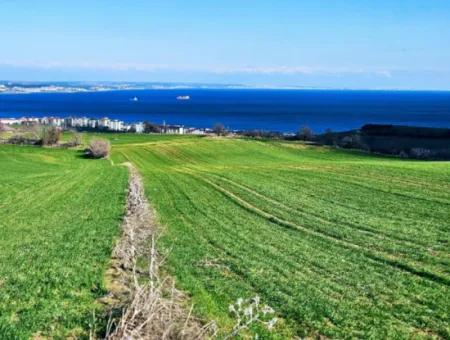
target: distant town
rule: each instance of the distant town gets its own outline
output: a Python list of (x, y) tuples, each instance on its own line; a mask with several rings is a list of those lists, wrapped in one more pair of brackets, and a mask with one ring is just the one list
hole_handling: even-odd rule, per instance
[(84, 117), (66, 117), (64, 118), (51, 116), (53, 117), (43, 117), (39, 118), (33, 117), (11, 118), (0, 118), (0, 124), (8, 126), (18, 125), (25, 126), (33, 126), (37, 125), (58, 127), (62, 129), (93, 130), (108, 132), (124, 132), (137, 133), (152, 132), (168, 134), (198, 134), (198, 135), (210, 133), (212, 129), (203, 129), (191, 127), (187, 128), (182, 125), (173, 125), (164, 123), (162, 124), (155, 124), (147, 122), (126, 123), (123, 121), (106, 117), (100, 118), (100, 119)]

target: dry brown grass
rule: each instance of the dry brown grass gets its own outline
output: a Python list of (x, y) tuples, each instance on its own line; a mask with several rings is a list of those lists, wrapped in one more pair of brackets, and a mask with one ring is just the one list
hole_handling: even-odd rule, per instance
[[(192, 309), (187, 308), (186, 299), (182, 292), (176, 289), (173, 279), (167, 276), (162, 278), (159, 270), (162, 260), (156, 251), (156, 242), (159, 231), (154, 215), (145, 196), (142, 181), (135, 169), (128, 164), (131, 174), (130, 179), (126, 214), (123, 224), (123, 234), (114, 251), (112, 267), (109, 273), (110, 279), (108, 285), (112, 296), (110, 301), (122, 308), (121, 318), (109, 320), (106, 339), (200, 339), (215, 336), (215, 323), (204, 325), (190, 314)], [(148, 259), (148, 270), (138, 269), (137, 260), (143, 257)]]

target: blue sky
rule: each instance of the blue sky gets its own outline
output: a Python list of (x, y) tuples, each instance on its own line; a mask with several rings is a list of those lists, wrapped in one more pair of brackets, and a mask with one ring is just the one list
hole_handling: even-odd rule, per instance
[(259, 0), (119, 1), (113, 0), (82, 1), (27, 1), (0, 0), (0, 79), (19, 80), (93, 80), (234, 83), (262, 86), (291, 86), (356, 88), (450, 89), (450, 1), (394, 0), (351, 1), (341, 0), (286, 0), (272, 1)]

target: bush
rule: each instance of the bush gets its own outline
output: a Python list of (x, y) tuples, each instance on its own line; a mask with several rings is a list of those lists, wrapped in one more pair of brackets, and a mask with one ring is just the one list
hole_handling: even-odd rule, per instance
[(108, 140), (102, 139), (92, 139), (89, 146), (88, 152), (91, 157), (98, 158), (106, 158), (109, 156), (110, 150), (110, 143)]
[(241, 132), (242, 136), (243, 136), (255, 138), (277, 139), (281, 139), (283, 136), (280, 132), (276, 132), (260, 130), (249, 130)]
[(61, 135), (61, 130), (56, 127), (50, 126), (52, 127), (44, 127), (41, 132), (41, 144), (44, 145), (54, 145), (58, 143), (60, 139)]
[(432, 158), (433, 154), (431, 150), (424, 148), (412, 148), (410, 151), (411, 158), (412, 157), (418, 159), (428, 159)]
[(67, 146), (71, 147), (75, 147), (81, 145), (82, 143), (82, 135), (79, 133), (74, 133), (67, 143)]
[(8, 143), (11, 144), (13, 144), (22, 145), (27, 143), (27, 139), (22, 135), (17, 135), (17, 134), (12, 136), (8, 139)]
[(401, 150), (398, 156), (401, 158), (409, 158), (409, 157), (408, 153), (404, 150)]
[(343, 137), (338, 143), (339, 146), (344, 148), (355, 149), (367, 150), (369, 149), (362, 140), (360, 135), (359, 134), (356, 134), (352, 135), (348, 135)]
[(151, 122), (145, 121), (144, 124), (144, 132), (147, 133), (159, 133), (161, 132), (161, 128), (158, 125)]

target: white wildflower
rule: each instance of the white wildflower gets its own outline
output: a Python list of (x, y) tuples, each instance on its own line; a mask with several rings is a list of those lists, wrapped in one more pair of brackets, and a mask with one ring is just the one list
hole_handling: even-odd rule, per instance
[(270, 306), (266, 305), (262, 308), (261, 312), (262, 310), (263, 315), (265, 315), (274, 313), (273, 307), (272, 309)]
[(276, 317), (272, 319), (267, 323), (267, 327), (270, 331), (273, 328), (277, 321), (277, 318)]
[[(226, 340), (236, 337), (239, 333), (245, 329), (249, 331), (252, 324), (258, 323), (264, 326), (269, 330), (273, 328), (277, 321), (276, 316), (268, 321), (267, 320), (275, 313), (274, 309), (267, 305), (260, 305), (261, 300), (259, 296), (255, 296), (254, 298), (246, 299), (240, 298), (233, 304), (229, 305), (229, 310), (234, 316), (236, 322), (231, 333), (223, 338)], [(259, 338), (256, 333), (253, 338), (257, 339)]]

